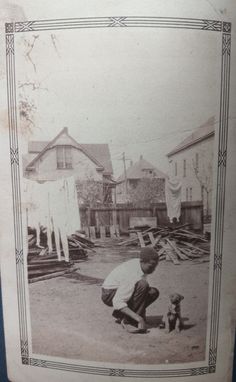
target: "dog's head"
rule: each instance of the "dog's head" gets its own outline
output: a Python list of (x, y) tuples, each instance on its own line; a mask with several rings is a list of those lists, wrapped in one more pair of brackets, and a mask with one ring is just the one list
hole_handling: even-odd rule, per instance
[(175, 305), (180, 304), (180, 303), (184, 298), (185, 297), (177, 293), (173, 293), (175, 294), (172, 294), (169, 296), (171, 303)]

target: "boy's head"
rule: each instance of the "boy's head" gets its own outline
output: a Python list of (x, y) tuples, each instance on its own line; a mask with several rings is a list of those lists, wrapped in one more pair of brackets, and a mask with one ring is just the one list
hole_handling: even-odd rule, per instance
[(145, 248), (141, 248), (140, 255), (140, 262), (142, 270), (144, 273), (145, 274), (149, 274), (153, 273), (157, 266), (159, 261), (158, 253), (152, 248), (148, 247), (143, 247)]

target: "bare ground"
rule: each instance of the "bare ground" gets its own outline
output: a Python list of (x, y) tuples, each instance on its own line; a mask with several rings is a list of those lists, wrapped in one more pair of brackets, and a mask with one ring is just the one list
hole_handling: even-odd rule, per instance
[[(128, 334), (111, 316), (112, 308), (105, 306), (101, 300), (101, 283), (108, 273), (121, 262), (132, 257), (136, 257), (139, 253), (134, 249), (128, 250), (114, 247), (98, 248), (95, 254), (91, 254), (88, 261), (79, 264), (80, 269), (69, 275), (35, 283), (29, 285), (32, 332), (32, 344), (34, 353), (76, 359), (106, 362), (142, 364), (152, 364), (190, 362), (204, 360), (205, 354), (209, 267), (209, 262), (196, 264), (192, 261), (185, 261), (178, 265), (165, 261), (161, 262), (154, 274), (150, 275), (150, 285), (157, 287), (160, 292), (160, 298), (146, 311), (150, 331), (146, 334)], [(172, 333), (166, 334), (164, 330), (157, 328), (167, 310), (168, 302), (168, 295), (174, 292), (179, 292), (185, 297), (182, 303), (182, 315), (184, 319), (185, 329), (179, 334)]]

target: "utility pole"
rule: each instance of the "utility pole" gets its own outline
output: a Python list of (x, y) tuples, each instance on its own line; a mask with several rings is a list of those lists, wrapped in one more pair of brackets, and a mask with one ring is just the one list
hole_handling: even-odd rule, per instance
[(122, 157), (123, 162), (124, 166), (124, 170), (125, 184), (126, 200), (127, 200), (128, 189), (127, 186), (127, 178), (126, 163), (125, 152), (123, 152)]
[(127, 176), (126, 164), (126, 161), (131, 159), (127, 158), (126, 159), (125, 152), (122, 153), (122, 157), (123, 158), (119, 159), (123, 161), (124, 169), (125, 186), (125, 192), (126, 200), (127, 202), (128, 192)]

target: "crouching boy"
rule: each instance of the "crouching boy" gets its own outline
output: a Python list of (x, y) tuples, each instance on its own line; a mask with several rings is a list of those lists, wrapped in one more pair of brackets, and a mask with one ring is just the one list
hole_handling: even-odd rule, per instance
[(145, 247), (141, 249), (139, 258), (129, 260), (116, 267), (106, 278), (102, 286), (102, 300), (105, 304), (114, 308), (113, 315), (122, 325), (124, 328), (130, 332), (146, 332), (146, 308), (158, 298), (159, 292), (156, 288), (150, 287), (147, 280), (148, 275), (154, 272), (158, 264), (158, 254), (153, 248)]

